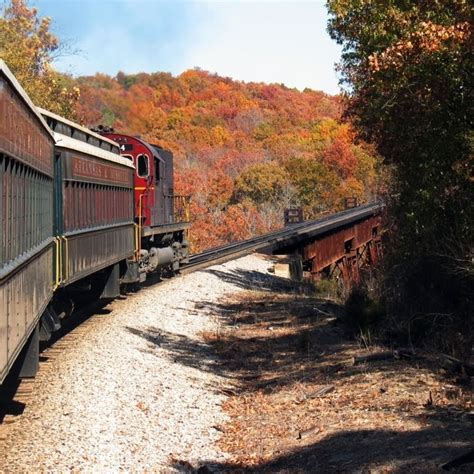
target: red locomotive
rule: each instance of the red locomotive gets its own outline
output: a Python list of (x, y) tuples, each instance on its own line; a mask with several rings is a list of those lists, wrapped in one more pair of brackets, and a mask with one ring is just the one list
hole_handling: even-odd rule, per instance
[(179, 270), (179, 264), (187, 262), (188, 254), (188, 246), (187, 235), (189, 224), (188, 197), (174, 194), (173, 156), (171, 152), (156, 145), (149, 144), (140, 138), (117, 133), (110, 129), (103, 127), (98, 127), (98, 132), (120, 145), (121, 155), (131, 160), (135, 166), (136, 171), (134, 176), (135, 210), (135, 222), (138, 227), (137, 231), (140, 236), (138, 250), (138, 268), (129, 265), (129, 271), (125, 278), (127, 282), (136, 280), (137, 272), (141, 282), (148, 273), (166, 267), (174, 271)]

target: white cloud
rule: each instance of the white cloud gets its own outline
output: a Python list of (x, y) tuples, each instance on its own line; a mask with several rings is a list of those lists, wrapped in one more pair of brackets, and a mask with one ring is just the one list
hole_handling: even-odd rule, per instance
[(300, 2), (296, 0), (276, 1), (272, 0), (248, 1), (221, 0), (217, 1), (117, 0), (94, 3), (83, 0), (72, 0), (68, 3), (59, 4), (52, 0), (41, 0), (53, 18), (58, 18), (58, 27), (76, 37), (72, 42), (74, 47), (81, 51), (79, 55), (62, 58), (56, 63), (59, 69), (79, 75), (93, 74), (97, 71), (114, 75), (119, 69), (129, 73), (141, 72), (169, 71), (176, 74), (196, 66), (219, 74), (246, 81), (285, 83), (289, 87), (305, 88), (309, 87), (331, 93), (338, 93), (334, 63), (339, 59), (340, 49), (326, 32), (327, 13), (323, 1)]
[(49, 4), (52, 16), (58, 19), (53, 26), (64, 31), (69, 31), (73, 37), (70, 42), (79, 53), (75, 55), (60, 58), (56, 63), (58, 69), (78, 75), (88, 75), (101, 72), (113, 75), (120, 70), (128, 73), (166, 71), (179, 72), (175, 67), (175, 58), (183, 56), (188, 44), (188, 36), (194, 24), (200, 24), (199, 11), (193, 3), (187, 3), (152, 0), (112, 0), (97, 4), (91, 3), (87, 0), (71, 0), (70, 8), (55, 10), (53, 5)]
[(221, 2), (204, 3), (199, 5), (207, 10), (207, 17), (195, 32), (192, 44), (180, 62), (182, 69), (195, 66), (240, 80), (284, 83), (290, 87), (304, 88), (309, 87), (331, 93), (338, 93), (337, 80), (334, 65), (340, 54), (340, 49), (336, 43), (330, 39), (326, 31), (327, 14), (324, 5), (320, 2), (237, 2)]

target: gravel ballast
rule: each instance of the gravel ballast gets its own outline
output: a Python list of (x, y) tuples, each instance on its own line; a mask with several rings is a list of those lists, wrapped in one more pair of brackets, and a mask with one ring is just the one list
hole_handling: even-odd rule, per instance
[[(219, 323), (206, 307), (206, 303), (217, 303), (228, 294), (244, 291), (242, 283), (225, 275), (251, 271), (266, 273), (269, 263), (265, 258), (253, 255), (168, 281), (111, 303), (103, 313), (95, 316), (84, 331), (62, 350), (46, 368), (42, 368), (34, 384), (32, 399), (19, 419), (7, 428), (7, 438), (0, 454), (0, 472), (49, 471), (114, 472), (119, 470), (165, 472), (181, 470), (179, 466), (199, 467), (202, 463), (223, 462), (227, 457), (217, 449), (215, 444), (220, 435), (219, 426), (227, 420), (220, 406), (225, 399), (220, 389), (226, 386), (226, 380), (212, 371), (212, 357), (200, 334), (204, 331), (217, 331)], [(201, 366), (200, 357), (204, 352), (206, 363)]]

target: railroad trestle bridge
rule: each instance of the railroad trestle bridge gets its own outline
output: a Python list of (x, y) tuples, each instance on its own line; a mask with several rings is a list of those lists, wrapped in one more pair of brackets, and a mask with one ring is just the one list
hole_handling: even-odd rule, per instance
[(292, 255), (299, 259), (301, 268), (310, 273), (312, 279), (317, 280), (324, 276), (341, 278), (348, 284), (359, 281), (361, 268), (376, 263), (382, 255), (383, 215), (384, 205), (381, 203), (371, 203), (314, 220), (296, 223), (288, 226), (283, 229), (254, 238), (213, 249), (191, 256), (189, 264), (185, 267), (184, 272), (223, 262), (256, 251), (276, 255)]
[(347, 283), (353, 283), (359, 281), (361, 269), (366, 266), (375, 264), (382, 256), (382, 236), (383, 232), (382, 219), (383, 205), (375, 204), (333, 215), (320, 226), (317, 220), (307, 224), (298, 235), (273, 246), (272, 253), (295, 254), (301, 257), (303, 268), (311, 274), (312, 279), (317, 280), (323, 276), (341, 278)]

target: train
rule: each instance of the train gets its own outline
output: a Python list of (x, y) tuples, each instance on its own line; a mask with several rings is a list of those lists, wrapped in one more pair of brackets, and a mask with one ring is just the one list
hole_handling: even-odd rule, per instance
[(188, 236), (190, 226), (189, 197), (174, 194), (173, 153), (155, 144), (103, 127), (89, 129), (34, 105), (5, 63), (0, 59), (0, 361), (0, 385), (10, 372), (20, 378), (34, 377), (38, 369), (40, 342), (49, 340), (78, 306), (88, 301), (110, 300), (119, 296), (123, 285), (140, 285), (151, 273), (175, 274), (189, 258)]

